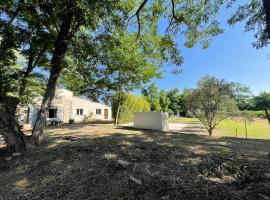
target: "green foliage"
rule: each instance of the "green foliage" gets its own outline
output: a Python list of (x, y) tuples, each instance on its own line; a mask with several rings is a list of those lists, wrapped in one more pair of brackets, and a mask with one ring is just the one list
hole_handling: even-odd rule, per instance
[(263, 92), (258, 95), (259, 96), (254, 97), (255, 105), (255, 110), (257, 110), (270, 109), (270, 93), (268, 92)]
[[(252, 0), (248, 2), (243, 4), (244, 5), (239, 6), (237, 10), (232, 17), (228, 20), (229, 24), (233, 25), (241, 21), (245, 21), (246, 22), (245, 31), (256, 31), (255, 38), (258, 40), (252, 44), (257, 48), (261, 48), (268, 45), (270, 41), (270, 32), (266, 19), (267, 19), (266, 12), (263, 2), (268, 2), (268, 0)], [(269, 12), (268, 10), (268, 14), (269, 16)], [(268, 19), (269, 21), (269, 17), (268, 15)]]
[(19, 96), (20, 86), (21, 86), (21, 82), (23, 78), (22, 74), (23, 74), (25, 69), (22, 65), (16, 64), (18, 65), (5, 66), (1, 67), (0, 70), (0, 88), (2, 100), (3, 101), (7, 100), (6, 104), (7, 103), (11, 103), (9, 102), (12, 98), (12, 104), (15, 103), (15, 108), (12, 109), (16, 109), (16, 102), (19, 98), (21, 103), (26, 104), (33, 103), (34, 98), (44, 93), (44, 77), (37, 73), (32, 73), (27, 79), (27, 87), (24, 92), (22, 96)]
[(251, 111), (249, 112), (253, 112), (254, 116), (258, 118), (266, 119), (265, 111), (263, 110), (258, 110), (256, 111)]
[(236, 100), (238, 108), (241, 110), (245, 110), (251, 108), (252, 106), (252, 98), (253, 96), (251, 91), (249, 87), (238, 83), (232, 83), (232, 88), (235, 100)]
[(162, 108), (160, 104), (160, 94), (159, 96), (158, 88), (155, 84), (151, 84), (148, 88), (143, 89), (142, 93), (146, 98), (150, 105), (151, 112), (152, 111), (160, 111)]
[(191, 91), (189, 90), (191, 89), (184, 89), (183, 93), (181, 94), (180, 103), (179, 101), (180, 105), (180, 115), (184, 117), (188, 116), (188, 99)]
[[(125, 94), (127, 95), (123, 95), (121, 99), (121, 103), (119, 117), (119, 121), (120, 125), (122, 123), (133, 122), (134, 112), (136, 112), (150, 111), (150, 106), (146, 99), (142, 96), (137, 96), (129, 94)], [(115, 95), (112, 102), (112, 110), (113, 118), (117, 117), (116, 116), (117, 111), (118, 107), (118, 97)]]
[(200, 120), (208, 131), (210, 136), (212, 134), (212, 130), (223, 120), (227, 118), (233, 114), (237, 111), (237, 107), (235, 102), (233, 98), (233, 93), (231, 89), (231, 84), (226, 82), (224, 80), (220, 80), (214, 77), (207, 76), (199, 80), (197, 84), (197, 88), (192, 91), (189, 96), (188, 101), (188, 105), (189, 111), (191, 111), (194, 116)]
[[(199, 1), (191, 0), (184, 0), (164, 1), (159, 0), (155, 1), (148, 1), (143, 7), (140, 11), (139, 15), (140, 23), (137, 24), (142, 28), (139, 29), (141, 34), (144, 34), (148, 32), (158, 32), (158, 23), (162, 17), (162, 19), (164, 24), (168, 24), (166, 31), (168, 39), (173, 37), (179, 33), (185, 38), (185, 46), (189, 48), (193, 47), (196, 43), (200, 43), (203, 48), (207, 48), (212, 38), (222, 32), (219, 26), (219, 23), (214, 19), (216, 14), (221, 6), (226, 1), (220, 0)], [(141, 3), (139, 0), (138, 3), (139, 5), (135, 6), (138, 8)]]
[[(107, 22), (102, 31), (95, 34), (88, 34), (92, 31), (85, 27), (78, 32), (84, 36), (78, 37), (79, 40), (73, 39), (79, 46), (72, 49), (73, 59), (79, 59), (75, 63), (82, 62), (77, 69), (80, 73), (66, 72), (63, 74), (61, 83), (77, 93), (83, 94), (95, 100), (102, 97), (103, 100), (120, 90), (128, 92), (140, 87), (155, 77), (160, 77), (162, 71), (161, 67), (168, 63), (179, 66), (184, 62), (181, 56), (174, 38), (179, 34), (183, 35), (186, 39), (185, 46), (189, 48), (193, 47), (197, 43), (201, 43), (204, 48), (208, 47), (209, 43), (213, 37), (222, 32), (217, 23), (213, 18), (224, 1), (214, 0), (202, 2), (192, 1), (173, 1), (174, 5), (172, 5), (172, 1), (159, 1), (149, 1), (143, 5), (141, 1), (115, 1), (114, 3), (124, 10), (123, 22), (126, 16), (129, 15), (128, 26), (119, 28), (110, 27)], [(157, 30), (160, 20), (167, 20), (170, 25), (161, 35)], [(156, 99), (152, 106), (152, 110), (161, 110)], [(134, 14), (140, 6), (143, 8), (137, 14), (137, 18)], [(173, 73), (179, 73), (182, 69), (174, 68)], [(78, 81), (80, 84), (73, 84)], [(134, 28), (133, 24), (138, 24)], [(104, 5), (108, 6), (106, 1)], [(74, 75), (76, 77), (70, 78)]]
[(172, 110), (175, 115), (181, 110), (181, 104), (180, 106), (181, 97), (179, 89), (175, 88), (175, 89), (168, 91), (167, 96), (170, 102), (169, 106), (167, 107), (171, 110)]
[(170, 103), (170, 101), (168, 97), (167, 96), (167, 91), (165, 90), (161, 90), (159, 94), (159, 103), (161, 107), (161, 111), (168, 112), (169, 110), (170, 113), (170, 110), (168, 108), (168, 107)]

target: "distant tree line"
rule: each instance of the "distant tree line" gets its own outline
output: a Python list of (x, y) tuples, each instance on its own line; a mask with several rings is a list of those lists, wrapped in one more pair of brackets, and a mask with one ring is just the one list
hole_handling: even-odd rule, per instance
[(167, 112), (171, 115), (187, 116), (187, 98), (190, 92), (190, 90), (188, 89), (184, 89), (182, 93), (181, 93), (179, 89), (177, 88), (170, 90), (165, 90), (163, 89), (159, 91), (157, 86), (154, 84), (149, 85), (151, 86), (146, 87), (142, 90), (142, 94), (147, 100), (149, 102), (151, 111), (160, 111)]
[(140, 111), (160, 111), (167, 112), (171, 115), (185, 117), (189, 117), (194, 116), (198, 118), (206, 116), (207, 119), (203, 123), (209, 124), (208, 130), (212, 133), (212, 129), (222, 120), (230, 116), (238, 115), (247, 111), (254, 111), (253, 114), (258, 117), (267, 118), (270, 124), (268, 111), (270, 108), (270, 92), (262, 92), (257, 95), (253, 95), (249, 87), (241, 84), (228, 82), (222, 79), (220, 80), (214, 77), (206, 76), (199, 80), (196, 88), (192, 89), (184, 89), (182, 94), (178, 88), (170, 90), (159, 89), (154, 83), (142, 89), (142, 96), (137, 96), (129, 94), (123, 94), (119, 103), (118, 95), (114, 95), (112, 99), (113, 115), (114, 119), (118, 119), (117, 114), (117, 109), (119, 112), (119, 121), (120, 123), (133, 121), (133, 113)]

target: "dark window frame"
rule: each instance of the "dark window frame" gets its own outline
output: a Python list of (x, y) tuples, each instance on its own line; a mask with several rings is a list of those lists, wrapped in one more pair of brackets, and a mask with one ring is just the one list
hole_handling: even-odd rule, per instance
[(101, 115), (102, 113), (102, 109), (96, 109), (96, 115)]
[(83, 115), (83, 109), (76, 109), (76, 114), (79, 115)]

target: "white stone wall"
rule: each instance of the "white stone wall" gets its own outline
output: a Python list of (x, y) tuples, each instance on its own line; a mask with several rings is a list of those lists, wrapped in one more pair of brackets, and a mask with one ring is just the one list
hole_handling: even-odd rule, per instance
[[(91, 109), (91, 102), (88, 100), (82, 99), (78, 97), (73, 97), (72, 100), (72, 113), (71, 118), (75, 120), (75, 122), (79, 122), (83, 120), (84, 118), (89, 116)], [(77, 109), (82, 109), (83, 111), (82, 116), (80, 113), (78, 116), (77, 112)]]
[(71, 115), (72, 113), (72, 108), (73, 92), (70, 91), (65, 89), (59, 88), (57, 88), (55, 94), (55, 96), (51, 104), (50, 108), (57, 108), (57, 117), (61, 118), (61, 119), (64, 123), (68, 123)]
[[(91, 102), (91, 110), (93, 114), (92, 117), (93, 119), (97, 119), (104, 120), (104, 113), (105, 111), (103, 110), (108, 109), (108, 120), (112, 120), (112, 114), (111, 107), (110, 107), (106, 105), (95, 102)], [(99, 109), (101, 109), (101, 114), (96, 114), (96, 110)]]
[(145, 129), (156, 130), (160, 130), (164, 131), (168, 130), (168, 113), (158, 112), (137, 112), (135, 113), (134, 114), (134, 127), (136, 128)]
[[(111, 120), (112, 118), (111, 108), (109, 106), (95, 102), (90, 101), (88, 100), (82, 99), (78, 97), (73, 97), (72, 102), (72, 117), (70, 117), (76, 121), (74, 122), (78, 122), (81, 121), (86, 117), (92, 116), (91, 117), (91, 119), (105, 120), (104, 117), (104, 109), (108, 109), (108, 120)], [(83, 109), (83, 115), (79, 114), (78, 116), (77, 111), (77, 109)], [(96, 110), (100, 108), (101, 112), (100, 114), (96, 114)]]

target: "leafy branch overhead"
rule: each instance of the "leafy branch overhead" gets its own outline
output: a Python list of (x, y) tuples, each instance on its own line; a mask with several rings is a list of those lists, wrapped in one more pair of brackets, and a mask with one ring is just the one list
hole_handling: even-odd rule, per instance
[(201, 43), (204, 48), (207, 48), (212, 38), (213, 37), (223, 32), (218, 23), (214, 18), (218, 11), (220, 7), (225, 1), (214, 0), (208, 1), (187, 1), (189, 0), (181, 1), (175, 0), (165, 1), (155, 0), (157, 1), (144, 0), (139, 4), (135, 12), (130, 19), (134, 18), (136, 15), (137, 27), (137, 38), (139, 39), (143, 35), (150, 29), (156, 33), (158, 29), (158, 22), (161, 20), (168, 24), (166, 30), (160, 31), (171, 36), (175, 36), (179, 33), (186, 38), (185, 46), (190, 48), (194, 46), (197, 42)]

